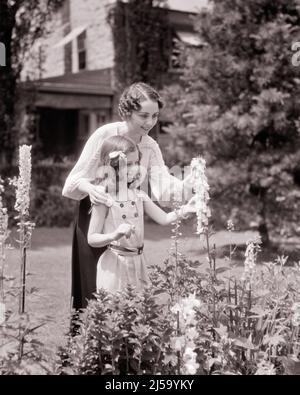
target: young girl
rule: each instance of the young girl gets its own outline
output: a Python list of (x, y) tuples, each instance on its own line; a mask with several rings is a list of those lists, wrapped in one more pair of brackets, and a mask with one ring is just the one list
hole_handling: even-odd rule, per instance
[(144, 233), (144, 210), (153, 220), (162, 225), (166, 225), (175, 221), (178, 216), (182, 217), (195, 212), (195, 203), (194, 198), (175, 212), (166, 213), (162, 210), (143, 192), (137, 189), (139, 174), (139, 167), (141, 156), (137, 146), (127, 138), (120, 136), (116, 136), (105, 140), (102, 146), (100, 156), (101, 167), (99, 168), (98, 181), (113, 198), (109, 206), (102, 204), (92, 207), (91, 218), (88, 233), (88, 242), (91, 247), (97, 248), (107, 246), (106, 250), (99, 259), (97, 267), (97, 291), (101, 288), (114, 292), (123, 289), (128, 283), (133, 285), (140, 290), (148, 280), (145, 258), (143, 253)]

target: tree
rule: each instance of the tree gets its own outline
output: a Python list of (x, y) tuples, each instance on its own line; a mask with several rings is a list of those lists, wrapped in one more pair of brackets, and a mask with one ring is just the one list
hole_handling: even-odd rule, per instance
[(187, 163), (191, 156), (201, 153), (207, 158), (209, 168), (218, 169), (219, 175), (215, 183), (220, 196), (230, 200), (233, 205), (239, 206), (244, 216), (251, 206), (251, 219), (259, 219), (258, 227), (265, 243), (269, 242), (269, 229), (281, 230), (282, 235), (292, 230), (299, 232), (299, 202), (300, 192), (299, 188), (300, 138), (300, 109), (299, 104), (300, 94), (300, 67), (293, 67), (291, 46), (300, 36), (300, 4), (298, 0), (226, 0), (212, 0), (212, 10), (204, 10), (195, 19), (195, 28), (205, 45), (202, 49), (185, 48), (182, 55), (183, 74), (180, 84), (166, 89), (167, 99), (169, 103), (169, 118), (174, 120), (173, 126), (168, 129), (176, 144), (182, 147), (174, 159)]
[(119, 91), (134, 82), (141, 81), (150, 83), (157, 87), (162, 86), (162, 76), (167, 71), (169, 62), (170, 45), (171, 45), (167, 11), (164, 7), (166, 2), (165, 0), (117, 0), (115, 4), (111, 9), (108, 16), (108, 20), (112, 30), (115, 52), (115, 73), (117, 89)]
[(53, 14), (62, 4), (64, 0), (38, 0), (34, 1), (22, 0), (0, 0), (0, 41), (5, 45), (6, 51), (6, 66), (0, 68), (0, 144), (1, 148), (0, 157), (0, 163), (10, 163), (12, 162), (15, 149), (18, 144), (18, 133), (16, 129), (16, 105), (18, 98), (18, 84), (25, 59), (30, 49), (37, 39), (45, 35), (47, 28), (47, 23), (51, 18)]

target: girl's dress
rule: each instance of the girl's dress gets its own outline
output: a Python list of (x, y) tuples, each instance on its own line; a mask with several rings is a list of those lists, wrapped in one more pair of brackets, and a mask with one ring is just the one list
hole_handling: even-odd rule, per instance
[(143, 205), (146, 195), (136, 189), (128, 189), (128, 201), (115, 201), (114, 205), (109, 208), (107, 214), (104, 224), (103, 233), (107, 234), (115, 231), (120, 224), (126, 223), (134, 226), (135, 230), (129, 238), (123, 237), (116, 241), (112, 242), (101, 256), (98, 262), (97, 269), (97, 290), (103, 288), (109, 291), (115, 292), (123, 289), (129, 284), (133, 285), (137, 290), (141, 290), (149, 281), (147, 271), (146, 262), (143, 251), (144, 233), (144, 220), (143, 216), (144, 210)]

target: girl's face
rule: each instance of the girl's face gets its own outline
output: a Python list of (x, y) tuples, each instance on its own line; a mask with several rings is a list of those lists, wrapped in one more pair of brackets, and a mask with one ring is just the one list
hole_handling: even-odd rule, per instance
[(132, 112), (131, 116), (127, 122), (130, 129), (142, 136), (147, 135), (150, 131), (157, 123), (159, 114), (159, 110), (158, 103), (154, 101), (148, 99), (140, 103), (141, 109)]
[(136, 151), (131, 152), (126, 155), (127, 159), (127, 182), (129, 183), (135, 180), (140, 170), (140, 165), (139, 154), (138, 150), (134, 150)]

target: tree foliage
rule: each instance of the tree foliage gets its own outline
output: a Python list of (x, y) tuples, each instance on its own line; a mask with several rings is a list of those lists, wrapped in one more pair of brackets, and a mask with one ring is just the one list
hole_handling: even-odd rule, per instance
[(169, 59), (169, 53), (171, 44), (169, 35), (170, 33), (166, 8), (164, 10), (165, 0), (129, 0), (127, 1), (117, 0), (115, 5), (111, 9), (108, 16), (108, 20), (112, 29), (115, 52), (115, 75), (118, 88), (122, 89), (134, 82), (141, 81), (147, 82), (159, 87), (161, 86), (163, 73), (167, 71)]
[(37, 39), (45, 35), (47, 30), (47, 23), (51, 18), (53, 14), (62, 4), (64, 0), (39, 0), (35, 1), (19, 0), (0, 0), (0, 41), (6, 46), (6, 66), (0, 69), (0, 131), (1, 161), (11, 163), (15, 149), (18, 144), (17, 138), (18, 134), (16, 130), (15, 116), (17, 97), (18, 93), (17, 88), (24, 62), (30, 49)]
[(243, 204), (252, 199), (252, 220), (257, 218), (261, 229), (267, 238), (266, 227), (271, 225), (285, 234), (297, 229), (300, 196), (298, 171), (300, 162), (299, 127), (299, 118), (300, 68), (293, 66), (291, 46), (300, 36), (300, 3), (296, 0), (250, 0), (246, 2), (239, 0), (212, 0), (212, 10), (204, 10), (195, 19), (195, 28), (205, 45), (202, 49), (186, 48), (182, 55), (183, 73), (181, 83), (166, 89), (169, 117), (175, 123), (168, 130), (173, 138), (172, 152), (176, 152), (173, 161), (189, 163), (191, 156), (201, 153), (205, 156), (210, 167), (219, 169), (218, 180), (213, 181), (223, 198), (229, 199), (232, 206), (239, 206), (244, 214), (250, 207)]

